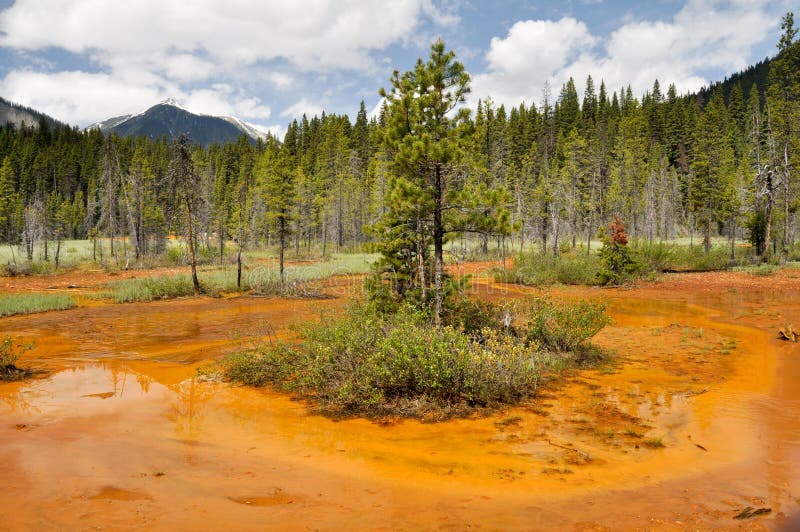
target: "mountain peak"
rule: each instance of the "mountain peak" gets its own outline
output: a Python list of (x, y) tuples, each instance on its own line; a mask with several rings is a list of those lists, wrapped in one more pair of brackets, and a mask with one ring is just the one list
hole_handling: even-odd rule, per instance
[(183, 109), (183, 107), (174, 99), (170, 97), (170, 98), (163, 99), (163, 100), (159, 102), (159, 105), (167, 105)]
[(204, 146), (214, 143), (235, 141), (243, 134), (250, 138), (251, 142), (266, 137), (266, 133), (254, 126), (232, 117), (220, 117), (193, 113), (185, 109), (174, 98), (168, 98), (138, 114), (115, 117), (91, 126), (99, 128), (103, 132), (114, 132), (122, 136), (134, 136), (141, 135), (153, 138), (165, 136), (170, 139), (175, 138), (182, 133), (186, 133), (192, 141)]

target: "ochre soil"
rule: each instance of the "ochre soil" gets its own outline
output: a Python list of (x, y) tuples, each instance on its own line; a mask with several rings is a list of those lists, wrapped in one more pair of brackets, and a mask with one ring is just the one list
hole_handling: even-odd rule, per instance
[[(195, 371), (255, 337), (275, 339), (286, 335), (290, 324), (334, 315), (359, 285), (359, 278), (337, 277), (319, 285), (332, 298), (315, 300), (247, 297), (205, 298), (91, 307), (0, 319), (0, 332), (35, 341), (38, 347), (19, 362), (49, 371), (45, 376), (0, 387), (0, 529), (199, 529), (456, 529), (659, 530), (718, 529), (765, 530), (785, 525), (800, 509), (800, 347), (777, 339), (776, 329), (788, 323), (800, 324), (800, 271), (786, 269), (766, 278), (740, 273), (678, 274), (633, 288), (607, 289), (565, 287), (556, 291), (570, 297), (602, 297), (608, 301), (613, 323), (596, 336), (597, 343), (616, 352), (612, 364), (547, 382), (535, 401), (485, 417), (430, 424), (407, 420), (377, 423), (361, 419), (333, 420), (316, 415), (305, 404), (279, 393), (204, 381)], [(482, 272), (494, 264), (485, 263), (453, 268), (474, 274), (474, 295), (502, 302), (541, 290), (493, 283)], [(771, 512), (742, 521), (733, 518), (745, 508), (769, 508)], [(54, 280), (14, 278), (16, 290)], [(97, 286), (95, 277), (84, 277), (82, 285)]]

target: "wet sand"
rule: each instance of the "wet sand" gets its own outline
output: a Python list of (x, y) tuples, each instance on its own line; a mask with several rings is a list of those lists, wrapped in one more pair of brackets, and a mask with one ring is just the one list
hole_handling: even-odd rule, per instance
[[(702, 276), (697, 283), (648, 285), (632, 290), (563, 289), (567, 295), (607, 297), (614, 322), (597, 336), (597, 342), (616, 351), (613, 365), (572, 375), (547, 387), (534, 402), (487, 417), (431, 424), (409, 421), (380, 424), (361, 419), (333, 420), (312, 414), (304, 404), (279, 393), (201, 381), (195, 369), (221, 357), (250, 334), (285, 336), (288, 325), (337, 310), (346, 299), (288, 300), (273, 298), (197, 299), (95, 307), (0, 319), (0, 332), (35, 340), (38, 346), (23, 361), (50, 371), (47, 377), (0, 385), (0, 529), (176, 528), (289, 529), (643, 529), (772, 529), (800, 510), (800, 347), (777, 340), (775, 330), (786, 323), (800, 324), (799, 292), (733, 284), (705, 291)], [(534, 289), (490, 284), (477, 279), (475, 292), (494, 299), (518, 297)], [(771, 513), (740, 522), (732, 518), (747, 506), (771, 508)]]

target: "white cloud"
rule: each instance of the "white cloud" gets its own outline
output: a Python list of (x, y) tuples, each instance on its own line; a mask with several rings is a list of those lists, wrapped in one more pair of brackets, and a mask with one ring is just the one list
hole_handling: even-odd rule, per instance
[[(0, 84), (4, 96), (53, 114), (63, 120), (84, 125), (111, 115), (135, 112), (165, 97), (174, 97), (194, 111), (209, 114), (234, 114), (250, 120), (262, 120), (270, 116), (270, 109), (257, 98), (246, 97), (240, 89), (259, 82), (283, 92), (296, 86), (297, 76), (305, 72), (325, 73), (342, 69), (368, 73), (378, 67), (372, 54), (394, 43), (403, 42), (427, 19), (440, 26), (451, 26), (458, 21), (453, 9), (436, 7), (433, 0), (238, 0), (231, 2), (199, 0), (190, 6), (183, 0), (18, 0), (0, 13), (0, 46), (31, 54), (55, 48), (75, 53), (93, 61), (92, 71), (55, 71), (29, 63), (24, 69), (8, 72)], [(207, 85), (225, 78), (238, 86), (226, 91)], [(320, 108), (305, 101), (307, 109), (315, 112)], [(64, 86), (64, 80), (74, 81), (74, 86)]]
[(294, 77), (289, 74), (281, 72), (273, 72), (268, 75), (269, 82), (279, 90), (286, 90), (290, 88), (294, 85), (295, 81)]
[(26, 71), (11, 71), (0, 83), (0, 92), (11, 101), (21, 102), (67, 123), (81, 123), (85, 125), (112, 117), (127, 114), (143, 109), (143, 102), (155, 103), (166, 96), (162, 87), (131, 85), (113, 76), (102, 73), (93, 74), (79, 71), (68, 71), (49, 74)]
[(524, 21), (515, 23), (504, 38), (493, 38), (486, 56), (488, 71), (474, 77), (472, 101), (491, 95), (496, 104), (516, 105), (523, 101), (540, 103), (545, 82), (549, 82), (555, 98), (562, 84), (572, 77), (581, 93), (587, 76), (592, 75), (597, 88), (602, 78), (610, 92), (629, 83), (637, 95), (651, 88), (655, 79), (659, 80), (664, 91), (670, 83), (675, 83), (679, 92), (696, 90), (707, 82), (699, 73), (708, 69), (719, 68), (731, 73), (746, 66), (752, 47), (764, 41), (779, 20), (768, 14), (766, 1), (724, 0), (690, 0), (670, 21), (627, 21), (604, 39), (591, 35), (584, 24), (571, 18), (563, 18), (557, 21)]
[(322, 113), (323, 107), (308, 100), (308, 99), (304, 97), (284, 110), (280, 115), (284, 117), (295, 118), (300, 118), (304, 114), (309, 118)]
[(67, 123), (86, 125), (112, 117), (141, 111), (168, 97), (174, 98), (189, 111), (202, 114), (219, 115), (230, 115), (260, 120), (271, 117), (271, 110), (257, 98), (247, 96), (226, 84), (215, 84), (207, 88), (184, 91), (176, 85), (162, 79), (154, 78), (147, 84), (130, 84), (127, 79), (110, 74), (75, 71), (48, 73), (14, 70), (0, 81), (0, 94), (13, 101), (21, 102)]
[(286, 127), (282, 125), (275, 124), (271, 125), (265, 125), (253, 123), (252, 125), (259, 129), (263, 131), (268, 132), (278, 139), (283, 139), (285, 135), (286, 131)]
[[(328, 0), (306, 1), (288, 0), (220, 2), (213, 0), (198, 1), (189, 6), (182, 0), (99, 1), (95, 0), (19, 0), (0, 15), (0, 45), (30, 50), (56, 47), (79, 53), (101, 50), (113, 56), (139, 57), (157, 54), (193, 55), (201, 50), (217, 65), (232, 67), (261, 60), (285, 59), (304, 70), (366, 69), (372, 65), (370, 52), (398, 41), (411, 33), (423, 15), (446, 24), (452, 23), (453, 17), (435, 8), (429, 0)], [(185, 74), (185, 65), (176, 64), (174, 74)]]

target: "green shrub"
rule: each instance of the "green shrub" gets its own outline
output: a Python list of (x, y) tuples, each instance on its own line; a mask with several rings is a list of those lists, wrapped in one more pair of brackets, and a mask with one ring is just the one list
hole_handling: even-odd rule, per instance
[(29, 372), (19, 368), (15, 365), (21, 355), (33, 348), (32, 344), (27, 345), (19, 343), (19, 341), (9, 336), (4, 336), (0, 343), (0, 381), (6, 381), (15, 380), (27, 376)]
[(643, 272), (661, 272), (675, 268), (676, 258), (676, 250), (678, 246), (661, 242), (657, 243), (639, 242), (632, 249), (641, 265)]
[(533, 297), (523, 302), (521, 312), (522, 332), (531, 342), (535, 342), (550, 350), (559, 351), (575, 351), (585, 342), (591, 338), (611, 321), (606, 311), (607, 305), (601, 301), (586, 300), (572, 301), (560, 298)]
[(718, 246), (711, 249), (709, 253), (701, 252), (694, 254), (691, 261), (688, 269), (702, 271), (712, 271), (723, 270), (728, 267), (730, 260), (730, 250), (725, 246)]
[(600, 269), (600, 262), (596, 253), (589, 254), (571, 251), (555, 257), (549, 254), (543, 254), (535, 252), (517, 255), (513, 268), (506, 270), (494, 269), (493, 273), (495, 280), (501, 282), (512, 282), (536, 286), (545, 286), (557, 284), (574, 285), (589, 285), (596, 284), (597, 275)]
[(21, 314), (26, 314), (54, 310), (64, 310), (72, 308), (78, 305), (73, 298), (66, 294), (46, 294), (26, 293), (24, 294), (13, 294), (0, 296), (0, 317)]
[(178, 244), (179, 245), (168, 246), (165, 253), (165, 257), (168, 263), (176, 265), (184, 265), (187, 261), (188, 254), (188, 250), (185, 246)]
[[(486, 304), (467, 309), (467, 317), (451, 318), (452, 322), (465, 321), (491, 325), (468, 332), (452, 324), (436, 329), (426, 313), (405, 305), (394, 313), (380, 312), (375, 305), (352, 306), (342, 318), (299, 326), (301, 343), (281, 343), (231, 355), (220, 364), (224, 380), (253, 386), (272, 385), (314, 400), (324, 412), (336, 414), (393, 415), (423, 417), (433, 414), (439, 417), (468, 412), (474, 409), (515, 403), (535, 394), (540, 378), (583, 360), (578, 355), (554, 353), (558, 350), (575, 350), (607, 322), (604, 306), (589, 302), (547, 301), (537, 297), (522, 306), (522, 316), (512, 327), (497, 320), (498, 309)], [(479, 320), (475, 315), (485, 313)]]
[(602, 237), (603, 243), (600, 253), (602, 268), (598, 273), (597, 278), (601, 285), (618, 285), (634, 279), (641, 270), (641, 266), (635, 258), (628, 247), (628, 238), (622, 220), (614, 214), (612, 222), (608, 224), (608, 234), (604, 233)]
[(11, 276), (42, 275), (53, 274), (56, 270), (53, 262), (37, 261), (25, 261), (16, 263), (11, 262), (2, 267), (2, 275)]

